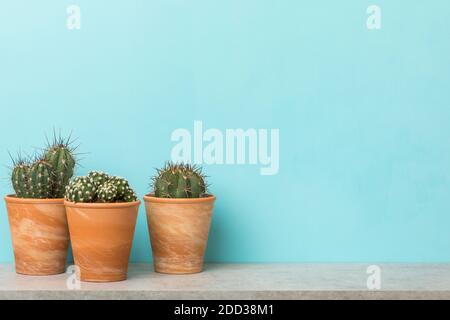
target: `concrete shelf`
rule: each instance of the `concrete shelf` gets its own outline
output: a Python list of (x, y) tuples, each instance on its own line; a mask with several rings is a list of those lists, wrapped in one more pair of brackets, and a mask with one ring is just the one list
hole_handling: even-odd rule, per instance
[(15, 274), (13, 264), (0, 264), (0, 299), (257, 299), (433, 299), (450, 299), (450, 264), (380, 264), (381, 290), (369, 290), (367, 286), (368, 273), (367, 268), (370, 264), (207, 264), (203, 273), (189, 275), (167, 275), (155, 273), (151, 264), (130, 264), (128, 280), (114, 283), (91, 283), (81, 282), (81, 289), (74, 289), (69, 274), (33, 277)]

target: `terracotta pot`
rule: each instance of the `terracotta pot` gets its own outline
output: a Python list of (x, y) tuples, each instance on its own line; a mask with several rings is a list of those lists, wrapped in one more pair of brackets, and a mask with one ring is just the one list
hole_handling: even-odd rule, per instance
[(207, 197), (199, 198), (176, 199), (166, 198), (158, 198), (148, 194), (144, 198), (147, 215), (147, 219), (153, 255), (154, 266), (156, 272), (172, 274), (187, 274), (201, 272), (203, 267), (204, 256), (207, 243), (215, 197), (211, 195)]
[(69, 235), (66, 216), (63, 199), (28, 199), (18, 198), (14, 195), (7, 195), (5, 199), (7, 209), (15, 259), (15, 268), (17, 273), (28, 275), (51, 275), (63, 273), (65, 272), (66, 261), (69, 241)]
[(66, 208), (72, 246), (75, 263), (77, 267), (77, 276), (82, 281), (103, 282), (120, 281), (127, 279), (128, 262), (132, 245), (135, 227), (140, 201), (125, 203), (76, 203), (64, 201)]

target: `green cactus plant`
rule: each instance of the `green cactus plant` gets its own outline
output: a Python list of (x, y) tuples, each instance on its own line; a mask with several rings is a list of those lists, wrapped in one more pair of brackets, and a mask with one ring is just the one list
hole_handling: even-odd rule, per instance
[(167, 198), (198, 198), (206, 196), (207, 186), (205, 182), (205, 177), (202, 173), (202, 169), (199, 167), (194, 165), (183, 163), (177, 163), (167, 162), (163, 169), (157, 169), (157, 175), (153, 179), (154, 197)]
[(74, 154), (74, 150), (71, 146), (70, 135), (66, 140), (60, 136), (58, 138), (55, 133), (53, 143), (48, 145), (44, 157), (46, 161), (50, 164), (53, 172), (53, 177), (52, 196), (56, 198), (60, 198), (64, 197), (65, 189), (73, 175), (76, 162)]
[(112, 184), (116, 187), (117, 191), (117, 196), (120, 198), (128, 198), (126, 197), (131, 196), (135, 193), (134, 192), (130, 187), (128, 182), (126, 179), (119, 177), (109, 177), (111, 178), (107, 181)]
[(32, 198), (41, 199), (46, 199), (52, 197), (53, 177), (53, 173), (51, 165), (42, 158), (38, 159), (31, 164), (29, 170), (29, 185)]
[(95, 200), (97, 193), (97, 188), (94, 183), (94, 182), (90, 177), (86, 176), (87, 177), (77, 177), (71, 180), (71, 182), (66, 186), (65, 199), (69, 201), (76, 202), (92, 202)]
[(47, 142), (47, 146), (42, 155), (38, 156), (31, 160), (26, 160), (20, 156), (15, 160), (12, 156), (13, 162), (13, 166), (11, 176), (11, 181), (17, 197), (22, 198), (35, 198), (39, 199), (54, 198), (64, 198), (65, 188), (73, 175), (76, 162), (75, 148), (72, 147), (71, 137), (64, 138), (59, 134), (58, 136), (54, 131), (54, 137), (52, 143)]
[(99, 203), (100, 202), (107, 203), (114, 202), (114, 200), (118, 198), (118, 192), (117, 188), (114, 184), (110, 182), (107, 182), (101, 185), (100, 184), (97, 195)]
[(87, 176), (74, 178), (66, 188), (65, 198), (69, 201), (76, 202), (93, 203), (97, 202), (101, 203), (130, 202), (137, 201), (137, 197), (133, 189), (129, 185), (128, 181), (126, 179), (114, 176), (111, 176), (105, 173), (96, 171), (91, 171)]
[(91, 171), (90, 173), (89, 171), (88, 177), (89, 177), (93, 180), (94, 184), (98, 187), (109, 180), (110, 178), (111, 177), (107, 174), (103, 172), (95, 171)]
[(17, 197), (22, 198), (31, 198), (30, 181), (30, 166), (25, 159), (19, 157), (17, 160), (13, 159), (13, 168), (11, 176), (11, 181)]

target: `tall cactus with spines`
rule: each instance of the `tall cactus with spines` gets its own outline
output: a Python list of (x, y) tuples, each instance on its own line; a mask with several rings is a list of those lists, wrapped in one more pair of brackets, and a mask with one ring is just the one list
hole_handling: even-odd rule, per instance
[(11, 176), (11, 181), (14, 189), (18, 198), (31, 198), (32, 196), (30, 188), (30, 165), (22, 159), (18, 159), (17, 161), (12, 160), (14, 165)]
[(66, 186), (69, 182), (73, 175), (76, 162), (73, 152), (73, 150), (70, 146), (70, 135), (68, 139), (63, 138), (54, 136), (55, 137), (52, 145), (49, 145), (44, 156), (46, 161), (51, 165), (53, 172), (53, 186), (52, 193), (55, 198), (60, 198), (64, 197), (65, 189)]
[(65, 197), (67, 201), (91, 203), (96, 202), (103, 203), (126, 202), (130, 202), (137, 201), (137, 197), (133, 189), (129, 185), (128, 181), (126, 179), (114, 176), (111, 176), (105, 173), (96, 171), (92, 171), (87, 176), (74, 178), (69, 184), (66, 189)]
[(47, 147), (43, 154), (32, 160), (29, 159), (25, 160), (19, 155), (18, 160), (11, 157), (13, 161), (13, 166), (11, 176), (11, 181), (17, 197), (22, 198), (35, 198), (39, 199), (52, 198), (63, 198), (65, 193), (65, 188), (73, 174), (76, 163), (75, 153), (74, 152), (76, 148), (71, 147), (72, 142), (70, 136), (66, 139), (54, 132), (54, 137), (52, 143), (47, 141)]
[(50, 198), (52, 194), (53, 178), (53, 174), (51, 165), (43, 159), (39, 159), (32, 163), (29, 169), (29, 185), (32, 198), (41, 199), (45, 199)]
[(153, 179), (154, 193), (156, 197), (165, 198), (199, 198), (205, 196), (207, 187), (205, 182), (205, 178), (200, 167), (193, 165), (182, 163), (175, 164), (168, 161), (163, 169), (158, 169), (157, 174)]

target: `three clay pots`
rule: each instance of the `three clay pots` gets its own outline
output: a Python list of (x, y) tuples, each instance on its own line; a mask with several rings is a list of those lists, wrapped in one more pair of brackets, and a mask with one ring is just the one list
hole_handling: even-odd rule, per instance
[(204, 257), (211, 221), (215, 197), (211, 195), (200, 198), (159, 198), (151, 194), (144, 197), (153, 258), (155, 271), (160, 273), (177, 274), (188, 274), (201, 272), (203, 267)]
[[(80, 280), (98, 282), (119, 281), (127, 279), (128, 264), (140, 201), (120, 203), (77, 203), (65, 201), (61, 199), (29, 199), (17, 198), (13, 194), (5, 197), (14, 251), (16, 273), (28, 275), (52, 275), (65, 272), (69, 238), (69, 230), (77, 273)], [(202, 271), (215, 198), (211, 195), (200, 198), (158, 198), (151, 194), (144, 197), (155, 271), (160, 273), (177, 274), (188, 274)]]
[(104, 282), (125, 280), (127, 278), (128, 262), (132, 245), (139, 205), (141, 201), (118, 203), (77, 203), (65, 201), (68, 222), (70, 233), (75, 264), (77, 267), (77, 275), (81, 281)]
[(14, 195), (7, 195), (5, 199), (7, 209), (14, 254), (16, 272), (20, 274), (31, 275), (35, 276), (60, 274), (65, 272), (66, 263), (69, 240), (69, 234), (64, 203), (64, 199), (28, 199), (18, 198)]

